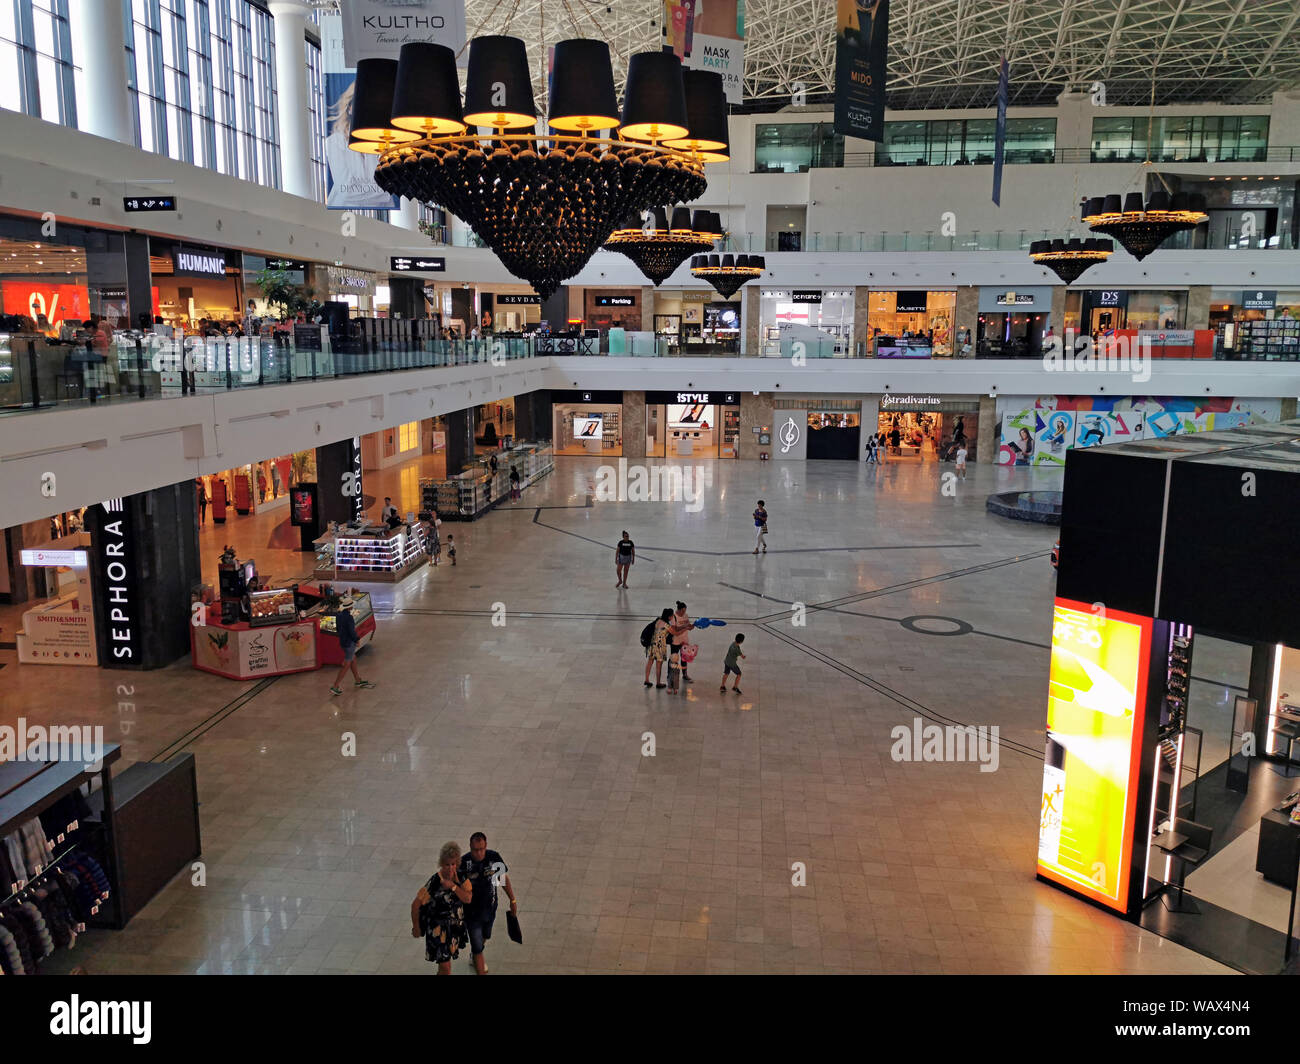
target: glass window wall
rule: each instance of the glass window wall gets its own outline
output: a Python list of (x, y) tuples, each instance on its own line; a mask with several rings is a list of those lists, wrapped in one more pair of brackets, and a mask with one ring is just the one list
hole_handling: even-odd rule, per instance
[(1205, 162), (1245, 162), (1266, 160), (1267, 154), (1269, 115), (1215, 115), (1211, 116), (1163, 116), (1152, 119), (1147, 116), (1097, 117), (1093, 119), (1091, 157), (1094, 162), (1121, 161), (1143, 161), (1147, 156), (1148, 129), (1151, 137), (1151, 158), (1155, 161)]
[[(884, 139), (876, 148), (876, 165), (951, 165), (992, 164), (995, 148), (995, 121), (991, 119), (940, 119), (942, 120), (885, 122)], [(1050, 163), (1054, 159), (1056, 119), (1050, 117), (1008, 118), (1004, 161), (1010, 163)]]
[(842, 167), (844, 163), (844, 138), (833, 131), (830, 123), (793, 123), (789, 124), (759, 124), (755, 131), (755, 172), (771, 173), (775, 172), (796, 173), (819, 167)]

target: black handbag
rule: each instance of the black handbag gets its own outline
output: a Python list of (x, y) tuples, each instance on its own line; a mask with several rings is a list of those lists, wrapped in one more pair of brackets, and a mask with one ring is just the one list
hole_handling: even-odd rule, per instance
[(522, 944), (523, 940), (522, 932), (518, 918), (515, 912), (507, 910), (506, 917), (508, 937), (514, 942), (518, 944)]

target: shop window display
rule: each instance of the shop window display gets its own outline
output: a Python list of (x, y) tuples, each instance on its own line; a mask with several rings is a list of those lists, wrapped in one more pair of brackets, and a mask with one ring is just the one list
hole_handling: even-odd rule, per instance
[(580, 456), (590, 455), (605, 456), (620, 456), (622, 452), (622, 405), (606, 404), (569, 404), (553, 404), (553, 438), (555, 455)]
[(951, 357), (954, 353), (954, 323), (956, 300), (956, 291), (872, 291), (869, 296), (867, 326), (870, 333), (870, 357)]

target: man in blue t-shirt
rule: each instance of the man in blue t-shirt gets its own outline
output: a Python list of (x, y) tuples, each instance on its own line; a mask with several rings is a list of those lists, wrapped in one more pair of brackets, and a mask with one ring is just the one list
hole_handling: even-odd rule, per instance
[(490, 939), (497, 908), (497, 885), (500, 884), (509, 898), (511, 911), (517, 913), (517, 899), (508, 875), (508, 869), (500, 854), (488, 848), (485, 833), (477, 832), (470, 837), (470, 851), (461, 858), (458, 870), (460, 876), (469, 880), (472, 885), (471, 901), (465, 906), (465, 918), (473, 959), (477, 974), (488, 974), (484, 953), (486, 941)]

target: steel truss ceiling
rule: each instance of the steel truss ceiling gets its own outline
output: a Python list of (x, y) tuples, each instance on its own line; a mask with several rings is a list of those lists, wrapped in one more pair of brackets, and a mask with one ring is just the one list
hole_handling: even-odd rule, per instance
[[(1107, 105), (1147, 105), (1154, 77), (1156, 103), (1211, 102), (1246, 104), (1267, 101), (1274, 91), (1300, 89), (1300, 0), (892, 0), (887, 94), (891, 109), (987, 107), (994, 103), (999, 57), (1006, 48), (1011, 64), (1011, 103), (1021, 105), (1050, 105), (1065, 88), (1087, 92), (1095, 81), (1104, 83)], [(809, 103), (827, 99), (833, 89), (835, 0), (746, 0), (746, 100), (761, 110), (780, 105), (802, 81)], [(544, 94), (543, 46), (574, 35), (600, 37), (611, 44), (619, 77), (629, 54), (661, 46), (662, 4), (657, 0), (467, 0), (467, 25), (471, 34), (508, 32), (527, 41), (539, 103)]]

